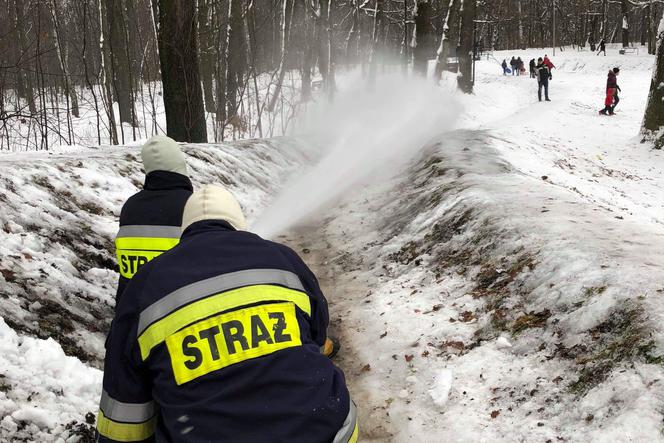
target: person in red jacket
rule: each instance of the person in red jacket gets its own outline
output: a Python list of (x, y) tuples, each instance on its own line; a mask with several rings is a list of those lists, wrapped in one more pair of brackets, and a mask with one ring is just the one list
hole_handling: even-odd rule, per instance
[(609, 71), (607, 78), (606, 91), (605, 104), (605, 108), (598, 112), (603, 115), (614, 115), (615, 108), (620, 100), (618, 96), (618, 91), (622, 91), (617, 83), (617, 76), (621, 70), (617, 67)]
[(550, 70), (554, 68), (555, 68), (555, 66), (548, 57), (549, 56), (545, 54), (545, 56), (543, 60), (543, 62), (549, 69)]

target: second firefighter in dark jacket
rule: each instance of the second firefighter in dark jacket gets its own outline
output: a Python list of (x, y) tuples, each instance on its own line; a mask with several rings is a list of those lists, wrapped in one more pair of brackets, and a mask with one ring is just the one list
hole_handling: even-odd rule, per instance
[(542, 57), (538, 58), (538, 63), (536, 67), (538, 84), (538, 97), (539, 101), (542, 101), (542, 90), (544, 89), (545, 100), (550, 102), (548, 91), (549, 86), (549, 82), (552, 78), (550, 70), (548, 66), (544, 63)]
[(143, 189), (128, 199), (121, 210), (120, 219), (120, 228), (115, 241), (120, 275), (116, 300), (120, 297), (129, 281), (142, 265), (179, 243), (183, 209), (193, 190), (191, 182), (187, 175), (187, 169), (184, 155), (175, 141), (165, 136), (156, 136), (148, 140), (142, 148), (141, 154), (146, 175)]
[(357, 413), (348, 393), (343, 373), (318, 351), (324, 342), (329, 321), (327, 303), (312, 272), (291, 249), (245, 231), (245, 221), (238, 203), (227, 190), (213, 186), (206, 186), (192, 195), (185, 207), (181, 243), (144, 266), (128, 286), (118, 305), (108, 340), (97, 429), (102, 443), (123, 441), (196, 443), (203, 442), (268, 443), (355, 443), (358, 435)]

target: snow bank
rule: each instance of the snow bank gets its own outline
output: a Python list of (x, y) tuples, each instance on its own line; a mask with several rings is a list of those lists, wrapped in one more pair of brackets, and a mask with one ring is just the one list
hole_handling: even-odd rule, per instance
[(75, 357), (66, 356), (61, 347), (52, 339), (42, 340), (29, 337), (20, 337), (0, 318), (0, 400), (0, 414), (3, 418), (0, 424), (0, 438), (4, 441), (16, 441), (23, 438), (41, 442), (56, 441), (56, 434), (65, 440), (78, 434), (80, 425), (92, 418), (85, 413), (95, 414), (100, 395), (102, 375), (101, 371), (87, 366)]
[[(652, 58), (647, 56), (604, 56), (567, 51), (552, 60), (557, 66), (551, 86), (552, 103), (538, 103), (535, 82), (527, 77), (503, 77), (496, 61), (479, 62), (475, 96), (458, 97), (465, 109), (458, 130), (441, 134), (405, 173), (377, 185), (357, 188), (317, 226), (291, 233), (291, 242), (310, 255), (331, 302), (333, 325), (344, 346), (339, 358), (359, 407), (363, 441), (428, 442), (663, 441), (661, 401), (664, 396), (664, 309), (661, 304), (664, 276), (664, 202), (660, 199), (664, 181), (664, 156), (637, 141)], [(620, 81), (624, 96), (615, 118), (599, 117), (608, 67), (622, 66)], [(527, 60), (546, 51), (530, 51), (516, 54)], [(497, 60), (512, 55), (496, 53)]]

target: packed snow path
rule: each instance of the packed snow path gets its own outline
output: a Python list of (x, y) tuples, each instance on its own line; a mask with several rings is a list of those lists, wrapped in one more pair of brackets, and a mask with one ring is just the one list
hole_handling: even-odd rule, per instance
[[(552, 60), (558, 66), (551, 84), (551, 103), (538, 103), (534, 79), (501, 76), (497, 62), (480, 61), (475, 96), (458, 96), (465, 107), (458, 131), (439, 135), (411, 166), (391, 180), (357, 187), (349, 197), (317, 219), (283, 237), (314, 267), (330, 300), (332, 329), (344, 342), (337, 361), (346, 374), (362, 420), (362, 442), (620, 442), (663, 441), (662, 433), (664, 292), (663, 157), (639, 142), (637, 135), (653, 60), (649, 56), (603, 57), (568, 51)], [(0, 441), (73, 441), (87, 433), (99, 395), (104, 333), (111, 316), (114, 283), (112, 240), (120, 204), (140, 186), (141, 174), (136, 149), (66, 149), (56, 154), (30, 153), (1, 156), (0, 264), (2, 357), (0, 366)], [(306, 147), (283, 140), (218, 146), (190, 146), (186, 149), (196, 184), (221, 181), (237, 194), (253, 220), (272, 199), (285, 179), (310, 161)], [(615, 117), (599, 117), (607, 69), (620, 65), (623, 97)], [(513, 52), (526, 60), (542, 52)], [(500, 61), (513, 53), (494, 54)]]

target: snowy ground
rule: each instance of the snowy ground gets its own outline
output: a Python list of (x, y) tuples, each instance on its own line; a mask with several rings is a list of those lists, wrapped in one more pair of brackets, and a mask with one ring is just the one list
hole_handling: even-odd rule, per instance
[[(664, 231), (663, 154), (639, 143), (638, 133), (653, 61), (648, 55), (599, 57), (569, 50), (556, 56), (550, 103), (538, 103), (533, 79), (501, 76), (496, 61), (480, 61), (475, 96), (457, 98), (463, 106), (456, 129), (437, 134), (406, 170), (387, 180), (366, 180), (324, 214), (282, 236), (315, 268), (331, 302), (333, 330), (344, 342), (339, 358), (360, 411), (362, 441), (391, 442), (663, 442), (664, 363)], [(110, 319), (115, 278), (110, 247), (120, 206), (142, 179), (135, 148), (63, 150), (55, 154), (13, 154), (0, 157), (0, 202), (0, 297), (2, 356), (0, 365), (0, 439), (22, 441), (77, 441), (85, 432), (86, 413), (97, 410), (103, 333)], [(196, 184), (219, 181), (231, 186), (256, 221), (288, 177), (302, 173), (314, 155), (301, 145), (285, 139), (220, 146), (187, 146)], [(599, 117), (607, 70), (619, 64), (623, 97), (615, 117)], [(528, 60), (542, 51), (513, 52)], [(499, 61), (513, 54), (497, 53)]]
[[(639, 143), (638, 133), (649, 83), (652, 60), (649, 56), (597, 56), (569, 51), (556, 57), (550, 103), (538, 103), (534, 79), (499, 76), (497, 63), (479, 62), (476, 96), (460, 99), (466, 107), (459, 130), (439, 137), (407, 174), (381, 185), (371, 185), (348, 200), (321, 225), (305, 227), (288, 238), (315, 262), (332, 302), (336, 330), (346, 347), (340, 358), (361, 411), (365, 441), (461, 442), (523, 441), (630, 442), (662, 441), (663, 355), (664, 238), (662, 200), (664, 156)], [(599, 117), (608, 69), (621, 65), (622, 100), (616, 117)], [(542, 52), (517, 53), (526, 61)], [(499, 60), (512, 54), (494, 54)]]

